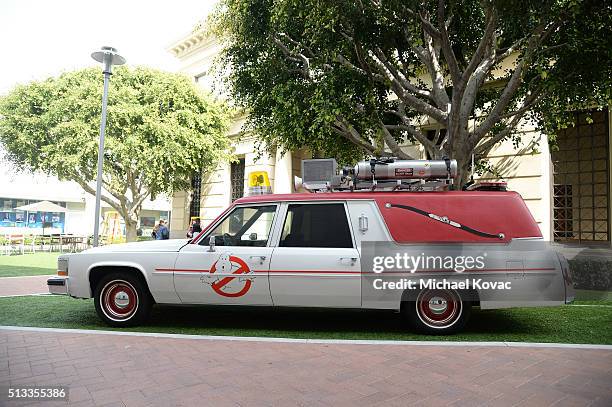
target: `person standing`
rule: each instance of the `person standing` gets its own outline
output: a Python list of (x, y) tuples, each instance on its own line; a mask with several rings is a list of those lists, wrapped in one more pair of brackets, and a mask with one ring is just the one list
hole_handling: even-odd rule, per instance
[(193, 237), (196, 237), (202, 230), (199, 218), (196, 218), (192, 226), (192, 231)]
[(192, 222), (188, 230), (186, 235), (189, 239), (195, 237), (202, 231), (199, 218), (195, 218)]
[(168, 240), (169, 238), (169, 229), (167, 228), (163, 219), (160, 219), (159, 223), (157, 226), (157, 230), (153, 233), (155, 233), (155, 239), (158, 240)]

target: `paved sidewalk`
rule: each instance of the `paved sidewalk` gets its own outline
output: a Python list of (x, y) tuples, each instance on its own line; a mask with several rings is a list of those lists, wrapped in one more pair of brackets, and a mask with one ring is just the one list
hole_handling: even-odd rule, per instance
[(439, 346), (324, 344), (202, 340), (153, 337), (0, 330), (0, 386), (57, 385), (70, 386), (70, 405), (165, 406), (214, 406), (305, 405), (310, 406), (433, 405), (608, 406), (612, 405), (612, 350), (594, 349)]
[(11, 277), (6, 277), (0, 278), (0, 297), (5, 296), (27, 295), (34, 294), (48, 293), (47, 280), (52, 275), (43, 275), (41, 276)]

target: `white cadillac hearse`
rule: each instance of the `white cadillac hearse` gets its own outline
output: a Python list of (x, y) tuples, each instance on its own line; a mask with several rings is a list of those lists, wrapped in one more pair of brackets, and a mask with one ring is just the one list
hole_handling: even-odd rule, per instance
[[(107, 324), (119, 327), (141, 324), (146, 321), (153, 304), (196, 304), (383, 309), (401, 311), (412, 325), (425, 333), (454, 333), (465, 325), (472, 306), (491, 308), (532, 305), (558, 305), (573, 300), (573, 291), (566, 260), (554, 252), (544, 260), (532, 258), (528, 252), (508, 250), (514, 241), (542, 241), (539, 228), (519, 195), (495, 184), (462, 191), (448, 190), (449, 180), (457, 174), (454, 161), (396, 161), (389, 159), (367, 161), (338, 174), (333, 160), (308, 160), (303, 163), (304, 187), (317, 193), (273, 194), (253, 196), (237, 200), (193, 240), (173, 240), (130, 243), (93, 248), (78, 254), (61, 255), (58, 260), (58, 276), (48, 280), (49, 292), (79, 298), (94, 298), (96, 311)], [(505, 292), (496, 298), (479, 286), (460, 288), (430, 285), (380, 292), (373, 288), (382, 286), (378, 273), (372, 269), (372, 259), (381, 243), (420, 255), (430, 248), (448, 248), (456, 254), (466, 253), (466, 244), (484, 247), (493, 261), (484, 267), (463, 267), (461, 279), (476, 275), (481, 279), (510, 279), (515, 297)], [(423, 278), (457, 275), (457, 270), (416, 267), (403, 276)], [(518, 292), (530, 294), (517, 297)]]

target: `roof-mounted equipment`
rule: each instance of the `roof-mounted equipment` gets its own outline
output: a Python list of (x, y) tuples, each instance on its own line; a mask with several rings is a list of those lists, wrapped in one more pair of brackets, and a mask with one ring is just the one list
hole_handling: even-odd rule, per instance
[(391, 190), (428, 191), (446, 189), (453, 183), (453, 179), (457, 177), (457, 160), (446, 159), (440, 160), (399, 160), (393, 157), (383, 157), (360, 162), (354, 167), (345, 167), (339, 171), (335, 159), (320, 159), (302, 160), (303, 187), (312, 192), (368, 190)]

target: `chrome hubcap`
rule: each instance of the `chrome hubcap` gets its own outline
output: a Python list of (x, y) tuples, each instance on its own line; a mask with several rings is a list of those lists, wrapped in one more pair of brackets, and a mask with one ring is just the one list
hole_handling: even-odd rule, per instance
[(126, 308), (129, 304), (129, 297), (127, 293), (123, 291), (119, 291), (115, 296), (114, 298), (114, 302), (117, 307), (122, 308)]
[(460, 297), (454, 290), (422, 290), (419, 294), (416, 300), (416, 308), (417, 314), (421, 321), (429, 327), (438, 329), (443, 328), (448, 328), (460, 319), (462, 312), (462, 305)]
[(429, 302), (429, 308), (433, 313), (437, 314), (441, 314), (445, 312), (448, 307), (447, 300), (441, 297), (436, 296), (432, 298), (431, 298)]

